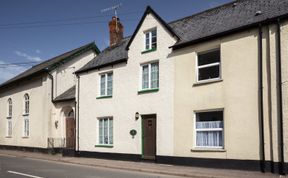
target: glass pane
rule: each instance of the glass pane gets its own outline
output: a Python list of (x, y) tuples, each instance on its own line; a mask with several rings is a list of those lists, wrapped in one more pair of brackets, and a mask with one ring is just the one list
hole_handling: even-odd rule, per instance
[(154, 30), (152, 32), (152, 48), (157, 48), (157, 32), (158, 31)]
[(148, 65), (144, 65), (146, 66), (142, 66), (142, 89), (146, 89), (149, 88), (149, 69)]
[(113, 120), (111, 119), (109, 119), (109, 144), (113, 144)]
[(223, 147), (223, 136), (222, 131), (197, 131), (196, 141), (196, 145), (198, 146), (209, 147)]
[(113, 74), (112, 73), (108, 73), (110, 74), (107, 74), (107, 94), (108, 96), (112, 96), (113, 86), (113, 76), (112, 78)]
[(219, 65), (215, 66), (207, 67), (199, 69), (198, 78), (199, 81), (202, 80), (217, 78), (221, 77), (220, 76), (220, 68), (219, 70), (220, 66)]
[(106, 78), (105, 75), (101, 75), (101, 79), (100, 86), (101, 84), (100, 89), (101, 90), (100, 93), (101, 96), (105, 95), (105, 91), (106, 87), (105, 82)]
[(220, 50), (216, 50), (214, 51), (208, 52), (204, 54), (199, 54), (198, 57), (198, 66), (209, 64), (217, 62), (220, 62)]
[(99, 144), (103, 144), (103, 120), (99, 120)]
[(149, 49), (149, 48), (150, 44), (149, 46), (150, 40), (150, 39), (149, 35), (150, 37), (149, 33), (149, 32), (145, 34), (145, 48), (146, 50)]
[(223, 111), (212, 111), (210, 112), (205, 112), (197, 113), (196, 116), (196, 121), (199, 122), (214, 121), (223, 121)]
[(108, 144), (108, 119), (104, 119), (104, 144)]
[(223, 121), (203, 121), (205, 122), (201, 121), (203, 122), (198, 121), (197, 123), (196, 121), (196, 128), (198, 129), (202, 129), (217, 128), (223, 128)]
[(159, 67), (158, 63), (154, 63), (152, 64), (151, 65), (151, 88), (158, 88), (159, 86), (159, 69), (158, 65)]

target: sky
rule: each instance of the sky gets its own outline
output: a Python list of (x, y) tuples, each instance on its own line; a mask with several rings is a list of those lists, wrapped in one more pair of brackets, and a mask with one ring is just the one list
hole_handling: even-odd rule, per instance
[[(233, 0), (178, 0), (174, 1), (164, 0), (0, 0), (0, 84), (5, 81), (26, 70), (34, 65), (81, 46), (94, 41), (100, 50), (108, 46), (109, 42), (108, 23), (114, 14), (114, 11), (101, 11), (115, 5), (122, 4), (117, 12), (121, 22), (124, 26), (124, 36), (130, 36), (134, 31), (145, 10), (146, 6), (149, 5), (167, 22), (179, 19), (223, 4)], [(19, 63), (16, 65), (11, 65), (14, 63)]]

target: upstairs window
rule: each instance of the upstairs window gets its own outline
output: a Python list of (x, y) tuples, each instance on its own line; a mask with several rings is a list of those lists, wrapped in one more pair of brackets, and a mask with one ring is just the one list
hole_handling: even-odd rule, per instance
[(8, 106), (7, 118), (11, 118), (12, 116), (12, 100), (10, 97), (7, 102)]
[(196, 148), (223, 148), (224, 143), (223, 124), (223, 111), (214, 111), (210, 112), (204, 112), (196, 113)]
[(101, 74), (100, 77), (100, 97), (107, 96), (112, 96), (113, 88), (113, 73), (110, 72), (110, 73)]
[(216, 49), (207, 52), (201, 53), (198, 54), (197, 65), (197, 81), (203, 81), (208, 80), (219, 79), (221, 78), (220, 73), (220, 49)]
[(7, 102), (7, 120), (6, 131), (6, 135), (7, 137), (11, 137), (12, 135), (12, 100), (10, 97)]
[(24, 96), (24, 115), (29, 115), (29, 109), (30, 105), (29, 100), (29, 96), (30, 95), (26, 94)]
[(142, 81), (141, 90), (158, 89), (159, 87), (159, 64), (158, 62), (154, 62), (154, 63), (145, 64), (141, 66), (142, 72)]
[(155, 29), (151, 30), (150, 30), (146, 32), (145, 33), (145, 48), (146, 52), (148, 50), (152, 50), (157, 48), (157, 30)]

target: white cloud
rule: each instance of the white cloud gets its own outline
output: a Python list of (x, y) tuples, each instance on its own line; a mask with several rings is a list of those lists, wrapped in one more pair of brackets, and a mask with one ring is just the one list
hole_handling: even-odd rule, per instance
[(36, 56), (31, 56), (23, 52), (19, 51), (15, 51), (15, 54), (18, 56), (23, 57), (31, 61), (38, 62), (42, 61), (42, 59), (40, 57)]
[(22, 72), (26, 70), (27, 70), (27, 68), (22, 66), (8, 66), (10, 67), (5, 66), (5, 67), (2, 65), (1, 64), (6, 64), (5, 62), (0, 60), (0, 73), (1, 73), (0, 78), (0, 83), (2, 83), (8, 80)]
[(40, 54), (41, 52), (38, 48), (37, 50), (36, 48), (35, 53)]

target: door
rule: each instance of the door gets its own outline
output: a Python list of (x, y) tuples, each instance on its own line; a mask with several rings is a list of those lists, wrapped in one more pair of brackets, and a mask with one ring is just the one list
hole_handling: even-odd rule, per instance
[(155, 159), (156, 153), (156, 115), (144, 115), (146, 116), (142, 116), (142, 154), (142, 158), (145, 159)]
[(66, 148), (68, 148), (75, 149), (76, 141), (75, 124), (76, 126), (75, 119), (73, 118), (66, 118)]

